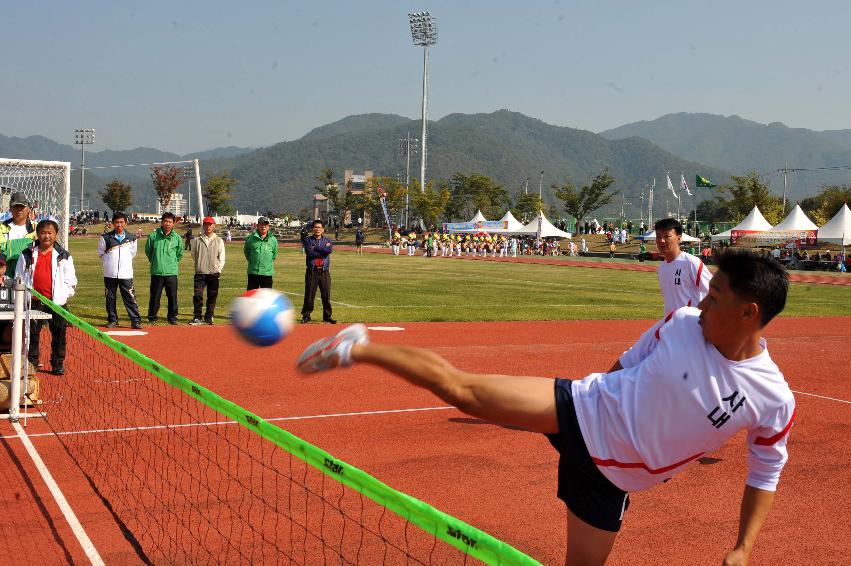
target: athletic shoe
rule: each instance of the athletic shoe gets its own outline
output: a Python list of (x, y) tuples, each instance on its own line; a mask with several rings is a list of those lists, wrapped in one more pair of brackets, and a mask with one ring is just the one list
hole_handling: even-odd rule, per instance
[(302, 353), (297, 362), (297, 368), (304, 373), (314, 373), (340, 367), (348, 367), (352, 364), (351, 355), (351, 349), (354, 344), (365, 344), (369, 342), (367, 328), (362, 324), (355, 324), (345, 328), (334, 336), (322, 339), (312, 344)]
[(64, 364), (60, 363), (52, 365), (52, 371), (53, 375), (64, 375), (65, 371)]
[(176, 319), (169, 319), (168, 322), (168, 324), (172, 325), (176, 325), (178, 324), (178, 320)]
[(189, 323), (189, 325), (197, 326), (198, 325), (202, 325), (203, 323), (203, 321), (199, 318), (195, 317), (197, 318), (193, 318)]
[(109, 322), (106, 326), (106, 328), (116, 328), (118, 325), (118, 323), (114, 321), (113, 322)]
[(140, 329), (142, 328), (142, 324), (141, 321), (136, 321), (131, 323), (133, 324), (131, 325), (133, 329)]
[(337, 322), (335, 319), (331, 318), (326, 318), (328, 319), (323, 319), (323, 322), (331, 324), (337, 324)]
[(299, 321), (303, 324), (309, 323), (311, 320), (312, 319), (308, 316), (302, 316), (301, 321)]
[(207, 325), (214, 325), (214, 322), (212, 318), (205, 318), (205, 320), (204, 320)]

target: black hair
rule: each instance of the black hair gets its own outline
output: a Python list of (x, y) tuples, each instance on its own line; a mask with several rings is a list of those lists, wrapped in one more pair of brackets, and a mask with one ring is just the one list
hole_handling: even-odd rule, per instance
[(683, 230), (683, 226), (677, 219), (673, 218), (665, 218), (657, 221), (654, 226), (654, 230), (658, 232), (661, 231), (666, 231), (671, 229), (675, 230), (675, 231), (678, 236), (682, 236)]
[(325, 227), (325, 223), (320, 219), (315, 219), (311, 224), (311, 228), (317, 224), (321, 225), (324, 229)]
[(118, 212), (113, 213), (112, 222), (113, 222), (117, 219), (123, 219), (127, 222), (127, 217), (125, 213), (120, 211)]
[(59, 226), (57, 222), (51, 219), (44, 219), (39, 221), (36, 227), (36, 234), (40, 233), (44, 227), (48, 226), (52, 226), (54, 230), (58, 235), (59, 231)]
[(171, 219), (172, 221), (176, 221), (176, 219), (175, 215), (171, 212), (166, 212), (162, 214), (161, 221), (167, 219)]
[(728, 278), (731, 290), (739, 297), (754, 301), (759, 305), (762, 326), (766, 325), (785, 308), (788, 289), (788, 275), (782, 265), (773, 258), (759, 255), (750, 251), (729, 248), (717, 256), (718, 267)]

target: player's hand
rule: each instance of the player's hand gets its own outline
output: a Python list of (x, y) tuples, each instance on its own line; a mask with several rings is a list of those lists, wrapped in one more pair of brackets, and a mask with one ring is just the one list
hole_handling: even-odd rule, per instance
[(332, 337), (325, 338), (313, 343), (302, 353), (297, 362), (297, 369), (304, 373), (314, 373), (340, 367), (347, 367), (351, 365), (351, 349), (354, 344), (365, 344), (369, 341), (367, 329), (364, 324), (355, 324), (347, 327)]
[(749, 558), (749, 554), (743, 549), (737, 548), (728, 552), (723, 562), (723, 566), (747, 566)]

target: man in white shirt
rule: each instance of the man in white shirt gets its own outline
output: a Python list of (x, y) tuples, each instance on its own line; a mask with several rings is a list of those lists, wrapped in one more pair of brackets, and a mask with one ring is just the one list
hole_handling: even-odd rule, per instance
[(498, 375), (479, 375), (459, 370), (437, 354), (421, 349), (370, 344), (364, 325), (354, 325), (307, 348), (296, 364), (305, 374), (364, 362), (382, 367), (431, 392), (470, 415), (546, 434), (560, 454), (558, 495), (568, 506), (568, 564), (603, 564), (611, 550), (629, 502), (627, 492), (647, 489), (666, 481), (702, 455), (716, 449), (742, 429), (747, 431), (749, 473), (741, 503), (739, 534), (735, 547), (725, 555), (724, 564), (746, 564), (760, 529), (771, 508), (782, 468), (787, 459), (786, 440), (794, 419), (795, 401), (780, 371), (769, 357), (762, 329), (784, 308), (789, 283), (786, 272), (774, 260), (735, 250), (719, 256), (719, 270), (699, 308), (682, 308), (651, 327), (608, 373), (596, 373), (577, 381)]
[(103, 234), (98, 243), (98, 253), (102, 260), (106, 295), (107, 328), (114, 328), (118, 325), (117, 302), (117, 292), (119, 288), (123, 302), (131, 322), (132, 328), (137, 329), (142, 328), (141, 317), (135, 295), (133, 261), (137, 253), (138, 242), (136, 236), (126, 232), (127, 218), (124, 212), (114, 212), (112, 221), (114, 229)]
[(660, 289), (664, 299), (664, 313), (668, 314), (681, 307), (688, 306), (695, 306), (707, 295), (712, 274), (698, 257), (680, 250), (680, 243), (683, 231), (682, 223), (673, 218), (664, 218), (655, 223), (657, 249), (664, 259), (657, 270)]

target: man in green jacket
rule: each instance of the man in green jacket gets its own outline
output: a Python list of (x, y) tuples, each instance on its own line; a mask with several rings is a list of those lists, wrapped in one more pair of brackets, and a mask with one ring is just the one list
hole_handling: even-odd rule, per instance
[(247, 290), (262, 288), (273, 288), (274, 262), (278, 252), (278, 244), (276, 239), (270, 232), (269, 220), (264, 217), (260, 217), (257, 222), (257, 230), (247, 237), (244, 246), (244, 255), (248, 261), (247, 278)]
[(11, 217), (0, 224), (0, 249), (6, 257), (8, 265), (8, 272), (14, 276), (17, 260), (23, 250), (28, 247), (37, 239), (35, 227), (30, 218), (31, 209), (28, 198), (23, 192), (17, 191), (10, 196), (10, 207)]
[(165, 212), (161, 218), (161, 227), (148, 236), (145, 247), (145, 252), (150, 264), (151, 281), (150, 286), (150, 296), (148, 314), (148, 321), (152, 324), (156, 323), (163, 289), (165, 288), (168, 305), (168, 311), (167, 316), (169, 324), (177, 325), (178, 307), (178, 274), (179, 264), (184, 252), (182, 238), (174, 231), (175, 217), (171, 212)]

